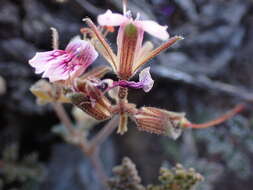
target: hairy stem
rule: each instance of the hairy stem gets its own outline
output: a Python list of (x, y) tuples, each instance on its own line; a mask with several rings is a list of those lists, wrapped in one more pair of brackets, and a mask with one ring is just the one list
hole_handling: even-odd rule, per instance
[[(86, 156), (90, 159), (92, 165), (95, 170), (96, 175), (101, 183), (102, 183), (105, 188), (106, 186), (107, 176), (104, 170), (103, 165), (99, 157), (99, 147), (105, 140), (113, 131), (116, 128), (118, 119), (119, 118), (115, 117), (107, 124), (89, 143), (86, 138), (82, 140), (79, 144), (76, 144), (81, 150), (84, 154)], [(62, 105), (61, 103), (55, 102), (56, 103), (52, 103), (52, 105), (57, 115), (61, 122), (66, 128), (71, 136), (75, 138), (76, 135), (78, 135), (74, 129), (73, 125)]]
[(90, 144), (90, 151), (92, 152), (94, 151), (96, 147), (100, 146), (106, 139), (115, 129), (117, 127), (118, 121), (119, 120), (117, 116), (116, 116), (108, 122), (99, 132), (96, 136), (91, 139)]
[(66, 128), (70, 134), (74, 134), (74, 128), (70, 119), (61, 103), (55, 102), (56, 103), (52, 103), (53, 108), (61, 122)]
[(99, 152), (99, 147), (97, 147), (95, 151), (89, 156), (91, 163), (93, 166), (96, 172), (96, 174), (99, 179), (105, 188), (106, 188), (107, 185), (106, 182), (108, 180), (108, 176), (107, 176), (103, 166), (103, 164), (100, 159), (99, 154), (100, 150)]

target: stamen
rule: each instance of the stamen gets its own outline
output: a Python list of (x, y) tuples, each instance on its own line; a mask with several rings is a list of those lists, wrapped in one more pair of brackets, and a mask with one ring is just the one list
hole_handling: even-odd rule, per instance
[(140, 20), (140, 13), (138, 12), (135, 20)]
[(220, 124), (229, 119), (238, 113), (244, 110), (245, 109), (245, 105), (244, 104), (240, 104), (238, 105), (233, 109), (227, 113), (220, 117), (209, 122), (201, 124), (185, 123), (183, 126), (183, 127), (188, 128), (194, 128), (198, 129), (202, 128), (206, 128), (216, 125)]
[(112, 26), (104, 26), (104, 30), (106, 30), (102, 33), (105, 38), (109, 33), (113, 33), (115, 30), (116, 29)]
[(127, 11), (125, 15), (128, 19), (132, 19), (132, 13), (129, 9), (129, 11)]
[(128, 0), (123, 0), (123, 14), (126, 15), (127, 11), (127, 6)]

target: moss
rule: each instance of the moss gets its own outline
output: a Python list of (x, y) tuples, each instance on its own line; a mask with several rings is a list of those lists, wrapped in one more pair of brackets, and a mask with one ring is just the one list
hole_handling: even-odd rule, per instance
[(185, 169), (182, 165), (178, 164), (170, 170), (165, 168), (160, 168), (160, 175), (158, 178), (161, 184), (157, 185), (149, 185), (145, 188), (141, 183), (141, 179), (138, 175), (138, 172), (133, 162), (128, 158), (124, 158), (122, 164), (118, 166), (113, 169), (113, 173), (116, 175), (107, 182), (111, 190), (193, 190), (199, 182), (203, 180), (203, 177), (193, 169)]

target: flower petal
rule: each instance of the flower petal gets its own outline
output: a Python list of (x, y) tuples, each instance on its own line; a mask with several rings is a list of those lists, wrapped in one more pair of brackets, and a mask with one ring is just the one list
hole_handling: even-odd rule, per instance
[(118, 26), (122, 24), (124, 22), (128, 20), (129, 19), (124, 16), (124, 15), (116, 13), (112, 13), (112, 11), (111, 10), (107, 10), (104, 14), (99, 15), (97, 19), (99, 25), (104, 26)]
[[(48, 77), (51, 82), (54, 82), (58, 80), (67, 80), (68, 78), (72, 78), (79, 77), (87, 68), (89, 66), (93, 63), (98, 56), (98, 54), (92, 45), (88, 42), (82, 40), (83, 42), (79, 45), (81, 46), (76, 46), (72, 44), (76, 49), (70, 49), (70, 45), (66, 48), (66, 52), (69, 47), (68, 51), (71, 50), (71, 53), (66, 54), (65, 60), (59, 57), (54, 60), (48, 70), (44, 73), (43, 77)], [(68, 59), (71, 57), (73, 59)]]
[(42, 78), (48, 78), (50, 82), (53, 82), (63, 80), (67, 80), (70, 76), (70, 70), (69, 72), (66, 68), (66, 63), (65, 63), (59, 59), (55, 59), (50, 63), (50, 67), (46, 70), (42, 76)]
[(65, 49), (66, 52), (71, 53), (76, 53), (76, 52), (81, 50), (81, 49), (86, 47), (87, 46), (89, 42), (81, 39), (80, 36), (75, 36), (77, 37), (72, 38), (68, 44)]
[(124, 80), (128, 80), (133, 74), (132, 69), (135, 62), (135, 58), (136, 58), (141, 48), (143, 40), (144, 32), (142, 28), (137, 24), (134, 22), (128, 22), (125, 24), (121, 25), (118, 34), (117, 41), (118, 49), (117, 56), (119, 60), (119, 64), (118, 75), (120, 79)]
[(45, 52), (37, 53), (29, 62), (30, 65), (35, 68), (35, 73), (38, 74), (45, 73), (41, 76), (44, 78), (49, 78), (50, 82), (55, 82), (55, 81), (72, 79), (75, 77), (79, 77), (86, 69), (89, 65), (93, 63), (98, 56), (97, 52), (90, 42), (82, 40), (78, 37), (71, 40), (67, 46), (65, 51), (61, 50), (56, 50)]
[(40, 52), (36, 53), (34, 57), (33, 58), (29, 60), (29, 64), (34, 68), (35, 68), (35, 72), (36, 74), (40, 74), (46, 71), (49, 66), (50, 66), (50, 62), (54, 57), (54, 55), (59, 55), (63, 53), (63, 51), (59, 50), (52, 50), (54, 51)]
[(74, 58), (71, 60), (71, 64), (74, 65), (81, 65), (86, 68), (94, 62), (98, 56), (98, 54), (97, 52), (90, 42), (85, 41), (81, 40), (83, 41), (81, 45), (74, 50), (76, 51), (71, 52), (71, 56)]
[(143, 46), (140, 49), (137, 55), (136, 55), (134, 64), (132, 70), (134, 76), (135, 74), (139, 68), (140, 59), (141, 61), (143, 58), (144, 57), (147, 55), (149, 55), (152, 50), (153, 50), (154, 46), (152, 42), (148, 41), (146, 42), (145, 42)]
[(80, 37), (74, 37), (76, 38), (72, 39), (65, 49), (68, 54), (72, 57), (71, 64), (74, 65), (82, 65), (86, 68), (95, 61), (98, 56), (98, 54), (94, 47), (89, 41), (81, 40)]
[(151, 77), (150, 71), (150, 67), (148, 67), (144, 69), (140, 72), (139, 76), (139, 80), (141, 84), (142, 82), (143, 88), (143, 89), (145, 92), (149, 92), (152, 88), (154, 83), (154, 81)]
[(156, 37), (160, 39), (165, 41), (166, 40), (169, 38), (169, 33), (167, 31), (167, 26), (163, 26), (158, 24), (158, 23), (155, 22), (150, 20), (145, 20), (147, 21), (135, 21), (140, 23), (143, 29), (143, 30)]

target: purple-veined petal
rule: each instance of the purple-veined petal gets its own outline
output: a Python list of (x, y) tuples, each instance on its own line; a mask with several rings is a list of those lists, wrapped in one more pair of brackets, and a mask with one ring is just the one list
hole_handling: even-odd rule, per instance
[(80, 36), (75, 36), (77, 37), (72, 38), (68, 44), (65, 49), (66, 52), (71, 53), (75, 53), (77, 50), (83, 48), (81, 47), (86, 47), (89, 42), (81, 39)]
[(65, 52), (61, 50), (54, 50), (50, 51), (44, 52), (39, 52), (35, 54), (35, 55), (31, 60), (30, 58), (29, 63), (34, 69), (35, 67), (35, 72), (36, 74), (40, 74), (46, 71), (49, 66), (50, 66), (50, 62), (56, 58), (54, 57), (57, 57), (61, 55), (65, 54)]
[(46, 77), (49, 78), (50, 82), (54, 82), (59, 80), (63, 80), (72, 79), (76, 77), (79, 77), (87, 68), (90, 65), (94, 62), (98, 55), (93, 46), (89, 45), (89, 43), (84, 47), (78, 47), (82, 49), (81, 51), (78, 50), (72, 54), (66, 54), (65, 57), (61, 56), (60, 56), (56, 58), (51, 62), (50, 66), (47, 70), (43, 75), (42, 77)]
[(98, 56), (98, 54), (95, 49), (90, 42), (82, 40), (79, 38), (74, 38), (68, 45), (65, 50), (56, 50), (45, 52), (41, 52), (36, 54), (29, 62), (30, 65), (35, 68), (35, 74), (39, 74), (43, 73), (42, 78), (48, 78), (52, 82), (63, 80), (74, 79), (72, 78), (78, 77), (86, 70), (89, 65), (93, 63)]
[(33, 67), (35, 67), (39, 64), (41, 63), (45, 63), (46, 64), (48, 59), (50, 59), (52, 54), (53, 54), (54, 51), (49, 51), (45, 52), (37, 52), (33, 58), (29, 60), (29, 64)]
[(152, 88), (154, 83), (154, 81), (151, 77), (150, 71), (150, 67), (148, 67), (144, 69), (140, 72), (139, 77), (139, 82), (144, 86), (142, 87), (145, 92), (149, 92)]
[(127, 21), (128, 19), (128, 18), (121, 14), (117, 13), (112, 13), (112, 11), (111, 10), (107, 10), (104, 14), (99, 15), (97, 19), (99, 25), (104, 26), (118, 26)]
[[(83, 67), (84, 69), (84, 70), (94, 62), (98, 56), (98, 54), (94, 47), (93, 47), (91, 43), (83, 40), (81, 40), (81, 44), (79, 40), (78, 44), (79, 42), (79, 46), (76, 46), (76, 48), (72, 50), (70, 54), (72, 58), (69, 64), (69, 65), (73, 66), (74, 65), (79, 65)], [(79, 75), (80, 76), (82, 73), (79, 74)], [(67, 47), (66, 50), (67, 52)]]
[(93, 45), (88, 41), (82, 40), (78, 37), (76, 37), (70, 41), (65, 50), (68, 53), (73, 57), (72, 62), (77, 62), (74, 64), (80, 64), (89, 66), (91, 63), (95, 61), (98, 56), (98, 54)]
[(167, 31), (167, 26), (164, 26), (160, 25), (156, 22), (149, 20), (145, 20), (147, 21), (135, 21), (140, 23), (144, 31), (162, 40), (166, 40), (169, 39), (169, 33)]
[(54, 60), (50, 63), (50, 67), (43, 73), (42, 78), (48, 78), (50, 82), (54, 82), (62, 80), (67, 80), (70, 76), (70, 71), (66, 69), (67, 63), (64, 62), (64, 60), (60, 60), (59, 58)]

